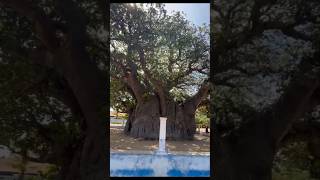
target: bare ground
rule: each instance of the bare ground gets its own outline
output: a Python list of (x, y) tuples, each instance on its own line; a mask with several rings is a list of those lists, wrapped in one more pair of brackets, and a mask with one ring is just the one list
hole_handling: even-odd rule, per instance
[[(110, 128), (110, 145), (111, 151), (121, 152), (126, 151), (153, 151), (157, 149), (158, 147), (158, 140), (149, 140), (137, 139), (127, 136), (123, 133), (123, 127), (119, 126), (115, 126), (111, 125)], [(209, 134), (204, 134), (206, 133), (201, 132), (201, 134), (196, 134), (194, 140), (182, 140), (176, 141), (170, 140), (166, 141), (166, 145), (168, 150), (170, 151), (181, 152), (209, 152), (210, 150), (210, 138)]]

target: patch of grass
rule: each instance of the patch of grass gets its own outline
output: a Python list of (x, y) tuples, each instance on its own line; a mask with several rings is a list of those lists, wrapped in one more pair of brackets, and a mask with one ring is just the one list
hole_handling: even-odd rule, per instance
[(124, 124), (121, 122), (111, 122), (111, 124)]

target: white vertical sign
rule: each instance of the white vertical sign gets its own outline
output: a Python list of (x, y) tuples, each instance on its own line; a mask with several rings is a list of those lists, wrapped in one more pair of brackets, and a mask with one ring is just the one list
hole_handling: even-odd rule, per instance
[(166, 134), (166, 122), (167, 118), (165, 117), (160, 117), (160, 124), (159, 139), (159, 147), (158, 152), (160, 153), (164, 153), (166, 152), (165, 148), (166, 144), (165, 146), (166, 142), (165, 144)]
[(159, 138), (162, 139), (166, 139), (166, 122), (167, 118), (165, 117), (160, 117), (160, 133)]

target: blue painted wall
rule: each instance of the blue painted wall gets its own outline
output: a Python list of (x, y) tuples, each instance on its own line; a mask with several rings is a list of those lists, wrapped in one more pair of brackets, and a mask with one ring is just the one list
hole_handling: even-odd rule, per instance
[(113, 177), (117, 176), (119, 177), (134, 176), (132, 177), (155, 176), (160, 176), (183, 177), (185, 176), (190, 177), (206, 177), (210, 176), (210, 155), (165, 155), (143, 154), (132, 154), (114, 153), (110, 153), (110, 175)]

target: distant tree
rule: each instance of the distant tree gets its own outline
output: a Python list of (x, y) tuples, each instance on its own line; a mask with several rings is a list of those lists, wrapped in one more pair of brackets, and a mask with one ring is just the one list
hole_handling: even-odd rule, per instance
[(209, 111), (208, 113), (207, 107), (203, 106), (200, 106), (196, 111), (196, 116), (195, 114), (196, 122), (196, 123), (201, 125), (204, 126), (209, 126), (210, 117), (209, 119), (208, 115), (209, 117)]

